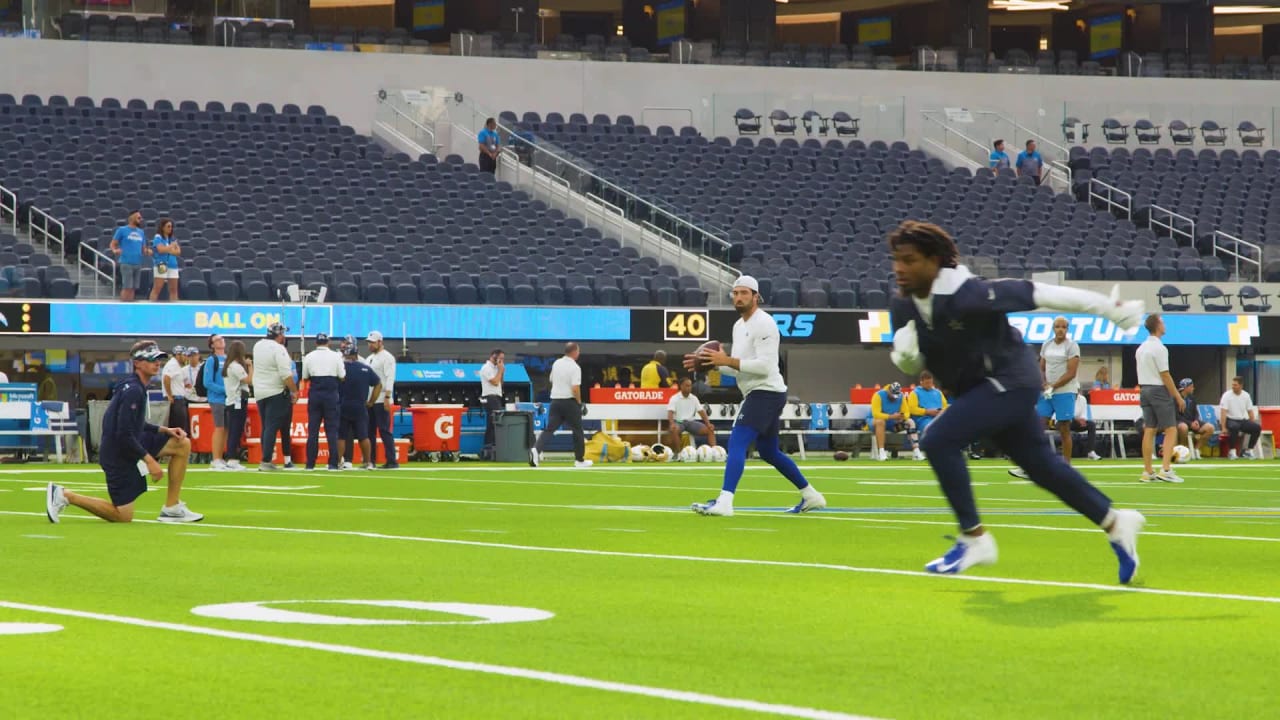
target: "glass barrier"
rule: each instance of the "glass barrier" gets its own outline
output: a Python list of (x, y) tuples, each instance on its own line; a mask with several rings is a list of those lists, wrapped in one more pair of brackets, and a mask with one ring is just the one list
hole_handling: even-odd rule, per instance
[[(835, 94), (718, 93), (712, 96), (709, 118), (704, 118), (703, 128), (711, 127), (711, 136), (735, 137), (741, 134), (758, 134), (745, 131), (734, 115), (744, 108), (760, 118), (759, 136), (827, 139), (832, 138), (852, 139), (853, 135), (838, 134), (833, 117), (843, 112), (856, 121), (857, 139), (890, 141), (905, 138), (905, 99), (901, 96), (851, 96)], [(795, 131), (790, 131), (786, 122), (776, 126), (769, 115), (780, 110), (795, 118)], [(817, 115), (807, 120), (803, 116), (811, 111)], [(850, 123), (839, 123), (848, 128)]]

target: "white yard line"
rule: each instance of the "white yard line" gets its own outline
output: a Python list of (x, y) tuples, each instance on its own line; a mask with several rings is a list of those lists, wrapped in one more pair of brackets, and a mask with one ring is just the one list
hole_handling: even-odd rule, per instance
[(619, 682), (525, 668), (476, 662), (279, 637), (132, 617), (5, 601), (0, 601), (0, 607), (48, 615), (86, 619), (152, 629), (324, 652), (341, 655), (362, 657), (521, 679), (587, 689), (747, 711), (779, 716), (817, 720), (876, 720), (865, 716), (796, 706), (717, 696), (702, 693)]
[[(697, 563), (827, 570), (850, 573), (883, 575), (916, 578), (936, 582), (966, 582), (1077, 589), (1203, 599), (1225, 600), (1280, 604), (1280, 597), (1259, 596), (1062, 581), (1040, 580), (978, 575), (937, 575), (925, 572), (888, 568), (876, 568), (827, 563), (714, 557), (599, 550), (595, 549), (524, 545), (434, 537), (395, 535), (362, 531), (232, 525), (204, 522), (201, 527), (292, 534), (349, 537), (543, 553), (674, 561)], [(43, 517), (43, 513), (25, 513), (0, 510), (0, 515), (22, 515)], [(1099, 558), (1110, 557), (1108, 552), (1099, 550)], [(161, 524), (157, 521), (134, 521), (150, 524)], [(1078, 530), (1098, 534), (1098, 530)], [(79, 515), (67, 517), (94, 519)], [(1280, 542), (1280, 537), (1268, 540)]]

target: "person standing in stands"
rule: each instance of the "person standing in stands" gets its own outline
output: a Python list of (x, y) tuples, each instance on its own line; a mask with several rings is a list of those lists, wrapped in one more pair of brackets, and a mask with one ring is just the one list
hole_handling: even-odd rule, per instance
[(553, 363), (550, 374), (551, 388), (551, 401), (546, 425), (530, 452), (529, 465), (539, 467), (547, 440), (563, 425), (568, 425), (573, 434), (575, 468), (592, 467), (592, 461), (585, 459), (585, 440), (582, 422), (583, 409), (581, 391), (582, 373), (577, 361), (581, 350), (576, 342), (568, 342), (564, 354)]
[(253, 383), (253, 366), (243, 342), (236, 340), (231, 343), (228, 349), (226, 358), (220, 373), (220, 379), (226, 396), (227, 440), (225, 455), (229, 458), (226, 462), (226, 470), (243, 470), (239, 458), (242, 439), (247, 417), (247, 400), (249, 391)]
[(993, 150), (990, 154), (989, 161), (989, 167), (993, 170), (1007, 169), (1011, 168), (1011, 160), (1004, 148), (1004, 139), (996, 139), (993, 144)]
[(212, 354), (204, 364), (198, 368), (209, 405), (213, 426), (211, 455), (212, 453), (211, 470), (219, 471), (228, 469), (225, 459), (227, 438), (227, 399), (222, 371), (226, 362), (226, 341), (221, 335), (212, 334), (207, 343)]
[(369, 461), (376, 462), (377, 438), (381, 437), (385, 453), (385, 462), (381, 469), (399, 469), (398, 459), (391, 422), (391, 415), (393, 404), (396, 369), (396, 358), (385, 348), (382, 334), (376, 330), (369, 333), (367, 337), (370, 353), (364, 361), (378, 374), (383, 396), (369, 408), (371, 443)]
[(329, 348), (329, 335), (320, 332), (316, 337), (316, 347), (303, 358), (302, 381), (310, 383), (308, 395), (308, 437), (306, 447), (306, 470), (314, 470), (318, 454), (320, 423), (324, 423), (328, 455), (328, 470), (333, 471), (341, 470), (341, 456), (338, 442), (339, 434), (338, 424), (340, 413), (339, 384), (346, 375), (346, 369), (342, 356)]
[(503, 381), (505, 374), (505, 352), (500, 349), (494, 349), (480, 371), (482, 403), (486, 411), (486, 425), (484, 439), (484, 447), (493, 453), (496, 441), (495, 428), (495, 415), (504, 409), (503, 392)]
[(667, 356), (664, 350), (658, 350), (654, 354), (652, 359), (642, 367), (640, 378), (640, 387), (644, 389), (663, 388), (670, 386), (670, 371), (665, 365)]
[(166, 420), (168, 427), (182, 428), (184, 432), (189, 431), (188, 397), (190, 390), (187, 385), (188, 374), (186, 364), (186, 347), (180, 345), (173, 347), (173, 353), (169, 357), (162, 370), (162, 389), (169, 406), (169, 411)]
[(142, 211), (135, 210), (129, 213), (126, 225), (120, 227), (115, 231), (110, 244), (110, 250), (115, 257), (119, 266), (121, 280), (120, 301), (132, 302), (135, 298), (135, 293), (140, 281), (140, 270), (144, 255), (151, 255), (146, 243), (145, 232), (142, 228)]
[(169, 301), (179, 301), (179, 263), (178, 259), (181, 254), (181, 249), (178, 243), (173, 237), (174, 224), (171, 219), (163, 218), (157, 223), (157, 233), (152, 241), (151, 249), (153, 260), (153, 286), (150, 292), (149, 301), (156, 302), (167, 282)]
[(258, 341), (253, 349), (254, 389), (262, 427), (261, 440), (262, 457), (259, 470), (266, 472), (280, 469), (273, 463), (277, 434), (281, 435), (282, 448), (286, 459), (286, 469), (289, 465), (291, 412), (293, 403), (298, 399), (298, 390), (294, 378), (293, 362), (286, 347), (288, 328), (277, 322), (270, 325), (267, 331), (267, 337)]
[(1017, 172), (1019, 177), (1026, 176), (1032, 177), (1036, 185), (1040, 185), (1042, 178), (1043, 160), (1036, 148), (1035, 140), (1026, 140), (1026, 149), (1018, 154), (1016, 165)]
[(484, 129), (478, 134), (479, 156), (478, 164), (481, 171), (492, 174), (496, 174), (497, 162), (500, 150), (500, 140), (497, 130), (496, 120), (491, 117), (486, 120)]

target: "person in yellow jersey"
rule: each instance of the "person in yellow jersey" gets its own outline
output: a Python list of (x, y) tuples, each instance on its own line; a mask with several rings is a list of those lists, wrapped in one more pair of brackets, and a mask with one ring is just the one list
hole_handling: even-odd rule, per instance
[(641, 389), (662, 388), (670, 386), (670, 371), (665, 365), (667, 356), (665, 351), (659, 350), (654, 353), (652, 359), (642, 368), (640, 376), (640, 385)]

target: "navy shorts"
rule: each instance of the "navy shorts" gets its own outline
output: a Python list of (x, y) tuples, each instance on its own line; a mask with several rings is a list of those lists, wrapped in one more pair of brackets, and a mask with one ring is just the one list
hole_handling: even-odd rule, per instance
[[(131, 463), (122, 463), (107, 461), (102, 463), (109, 495), (113, 505), (119, 507), (131, 504), (148, 489), (147, 480), (139, 470), (136, 461)], [(143, 448), (154, 457), (158, 457), (160, 452), (170, 439), (167, 435), (144, 431), (139, 439)]]
[(339, 424), (339, 435), (342, 440), (349, 441), (353, 439), (361, 441), (370, 439), (369, 430), (369, 416), (366, 408), (362, 406), (358, 409), (341, 408)]
[(740, 408), (734, 426), (741, 425), (755, 430), (760, 437), (778, 436), (781, 424), (781, 416), (787, 401), (786, 392), (756, 390), (749, 393)]

